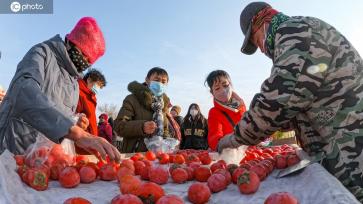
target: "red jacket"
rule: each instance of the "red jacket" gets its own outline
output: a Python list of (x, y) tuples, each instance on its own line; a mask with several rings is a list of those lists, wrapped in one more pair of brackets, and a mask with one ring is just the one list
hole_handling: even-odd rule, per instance
[(217, 145), (220, 139), (226, 135), (234, 132), (234, 128), (227, 118), (222, 112), (223, 111), (228, 114), (235, 124), (237, 124), (240, 120), (243, 114), (246, 110), (246, 108), (242, 100), (240, 107), (237, 109), (228, 108), (215, 101), (214, 102), (214, 107), (210, 109), (208, 119), (208, 144), (210, 148), (214, 151), (216, 151)]
[(78, 79), (79, 89), (79, 98), (78, 105), (76, 111), (78, 113), (84, 113), (87, 117), (89, 121), (89, 126), (87, 130), (90, 133), (94, 135), (98, 135), (98, 131), (96, 117), (96, 111), (97, 99), (95, 94), (87, 87), (87, 83), (82, 79)]

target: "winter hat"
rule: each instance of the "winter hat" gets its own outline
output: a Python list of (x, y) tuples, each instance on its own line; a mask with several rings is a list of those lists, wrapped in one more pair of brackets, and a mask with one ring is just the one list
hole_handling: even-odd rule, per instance
[(177, 105), (173, 106), (171, 110), (175, 110), (173, 111), (177, 112), (178, 116), (181, 112), (181, 107)]
[(102, 32), (99, 27), (95, 19), (91, 17), (84, 17), (80, 19), (74, 28), (70, 33), (65, 36), (71, 42), (77, 46), (88, 59), (89, 63), (92, 64), (100, 57), (104, 54), (105, 50), (105, 41)]
[(108, 115), (105, 113), (104, 113), (100, 115), (99, 118), (100, 120), (101, 118), (104, 119), (104, 121), (108, 121)]

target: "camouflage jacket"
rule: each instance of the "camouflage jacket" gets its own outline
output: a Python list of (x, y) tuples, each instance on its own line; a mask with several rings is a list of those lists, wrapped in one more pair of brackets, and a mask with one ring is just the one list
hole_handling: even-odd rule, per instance
[(250, 107), (235, 129), (236, 138), (241, 144), (255, 145), (274, 132), (289, 124), (295, 129), (298, 140), (304, 150), (313, 155), (319, 152), (323, 152), (325, 158), (322, 163), (325, 168), (336, 177), (363, 202), (362, 190), (363, 184), (362, 178), (363, 160), (362, 150), (363, 141), (363, 62), (358, 53), (348, 40), (334, 28), (321, 20), (310, 17), (293, 17), (279, 25), (276, 34), (273, 55), (273, 66), (270, 77), (263, 82), (261, 92), (255, 95)]

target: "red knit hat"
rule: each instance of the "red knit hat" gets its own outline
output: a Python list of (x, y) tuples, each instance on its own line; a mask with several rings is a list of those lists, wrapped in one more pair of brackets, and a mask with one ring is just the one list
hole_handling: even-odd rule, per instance
[(92, 64), (100, 57), (104, 54), (105, 50), (105, 41), (102, 32), (97, 24), (96, 20), (91, 17), (84, 17), (80, 19), (72, 31), (66, 36), (68, 40), (77, 46), (88, 59), (89, 63)]

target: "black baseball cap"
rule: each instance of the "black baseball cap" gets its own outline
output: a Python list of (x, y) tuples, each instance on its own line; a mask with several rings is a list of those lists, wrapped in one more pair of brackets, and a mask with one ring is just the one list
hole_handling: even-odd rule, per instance
[(270, 5), (264, 2), (253, 2), (249, 4), (243, 9), (243, 10), (240, 16), (240, 24), (242, 31), (245, 36), (245, 37), (241, 50), (242, 53), (249, 55), (251, 55), (256, 52), (257, 48), (250, 40), (252, 29), (252, 20), (253, 18), (258, 12), (267, 7), (271, 7)]

